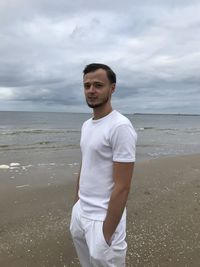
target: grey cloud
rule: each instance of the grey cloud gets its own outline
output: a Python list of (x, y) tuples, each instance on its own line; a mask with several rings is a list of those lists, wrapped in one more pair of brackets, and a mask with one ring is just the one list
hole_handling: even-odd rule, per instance
[(90, 62), (104, 62), (112, 67), (116, 71), (118, 79), (117, 90), (113, 96), (114, 102), (121, 107), (124, 100), (124, 110), (132, 112), (135, 108), (139, 110), (156, 110), (182, 109), (189, 109), (189, 104), (192, 111), (200, 112), (199, 107), (196, 102), (200, 94), (199, 89), (200, 49), (199, 18), (200, 5), (198, 1), (155, 1), (101, 1), (97, 2), (90, 0), (86, 2), (82, 0), (74, 1), (68, 1), (62, 0), (58, 2), (45, 0), (20, 0), (16, 1), (6, 0), (0, 2), (1, 41), (0, 46), (0, 97), (1, 101), (21, 101), (38, 105), (44, 103), (44, 109), (50, 103), (60, 106), (67, 105), (82, 110), (85, 104), (82, 89), (82, 67)]

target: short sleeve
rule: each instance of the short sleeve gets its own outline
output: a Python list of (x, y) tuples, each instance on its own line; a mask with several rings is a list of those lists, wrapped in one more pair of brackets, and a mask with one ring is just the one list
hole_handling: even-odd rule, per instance
[(120, 162), (135, 162), (136, 147), (137, 135), (132, 125), (130, 124), (124, 124), (117, 126), (111, 133), (111, 143), (113, 155), (113, 161)]

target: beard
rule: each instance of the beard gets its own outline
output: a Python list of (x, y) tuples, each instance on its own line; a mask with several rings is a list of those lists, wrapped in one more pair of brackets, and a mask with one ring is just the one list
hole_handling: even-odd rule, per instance
[(86, 100), (87, 104), (90, 108), (96, 108), (104, 106), (109, 100), (110, 98), (110, 96), (108, 95), (102, 99), (99, 99), (101, 100), (97, 103), (92, 104), (88, 102), (87, 98)]

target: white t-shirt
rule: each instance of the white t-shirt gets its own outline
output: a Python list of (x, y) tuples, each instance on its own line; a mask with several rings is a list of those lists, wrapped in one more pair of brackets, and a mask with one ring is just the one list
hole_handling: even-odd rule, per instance
[(106, 116), (97, 120), (91, 118), (83, 123), (81, 134), (81, 139), (80, 143), (82, 155), (82, 163), (79, 186), (79, 194), (80, 204), (83, 211), (83, 215), (88, 218), (95, 220), (104, 220), (106, 215), (109, 202), (112, 190), (113, 190), (114, 184), (112, 173), (113, 173), (113, 162), (135, 162), (135, 156), (137, 135), (130, 121), (124, 116), (115, 110), (114, 110)]

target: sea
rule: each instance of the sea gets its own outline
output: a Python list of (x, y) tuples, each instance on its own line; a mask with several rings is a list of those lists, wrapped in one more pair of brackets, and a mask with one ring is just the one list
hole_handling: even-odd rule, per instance
[[(3, 164), (3, 158), (5, 154), (15, 152), (16, 156), (17, 152), (30, 151), (39, 151), (47, 153), (54, 151), (56, 153), (69, 150), (80, 149), (79, 145), (81, 132), (81, 127), (83, 122), (92, 116), (92, 114), (84, 113), (33, 112), (0, 111), (0, 165)], [(167, 157), (179, 155), (194, 154), (200, 153), (200, 115), (189, 115), (149, 114), (123, 114), (130, 119), (138, 135), (137, 150), (136, 156), (138, 161), (163, 157)]]

